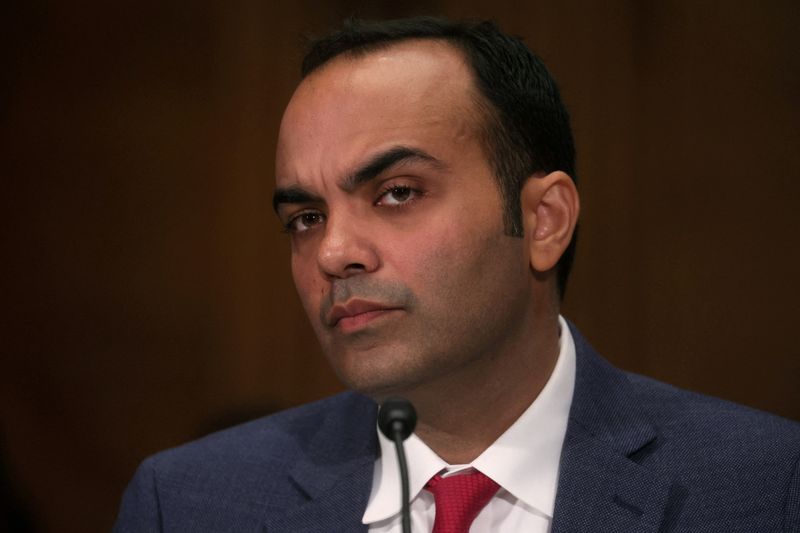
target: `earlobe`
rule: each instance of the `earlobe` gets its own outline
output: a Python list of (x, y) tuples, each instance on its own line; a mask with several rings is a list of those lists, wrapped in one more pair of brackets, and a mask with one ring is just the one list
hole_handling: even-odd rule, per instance
[(530, 265), (534, 271), (545, 272), (554, 268), (571, 241), (579, 215), (579, 196), (573, 180), (564, 172), (556, 171), (543, 176), (533, 176), (527, 180), (521, 191), (521, 204), (524, 230), (530, 256)]

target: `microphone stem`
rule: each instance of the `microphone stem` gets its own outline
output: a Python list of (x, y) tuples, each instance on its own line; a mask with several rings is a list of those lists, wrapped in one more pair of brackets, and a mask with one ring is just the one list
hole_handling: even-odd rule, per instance
[(404, 451), (402, 431), (403, 427), (402, 423), (396, 423), (393, 428), (393, 438), (396, 448), (401, 479), (402, 505), (402, 509), (401, 513), (402, 519), (402, 533), (411, 533), (409, 501), (409, 481), (406, 460)]

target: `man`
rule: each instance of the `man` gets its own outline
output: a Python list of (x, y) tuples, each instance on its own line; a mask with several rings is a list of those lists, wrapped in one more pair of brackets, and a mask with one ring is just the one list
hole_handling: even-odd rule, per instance
[[(414, 531), (439, 531), (800, 531), (800, 429), (793, 423), (616, 370), (598, 356), (576, 330), (558, 315), (570, 264), (579, 209), (574, 177), (574, 151), (567, 116), (555, 84), (541, 62), (520, 43), (489, 24), (460, 24), (425, 18), (369, 24), (355, 23), (316, 44), (304, 62), (303, 77), (282, 120), (277, 153), (275, 209), (291, 239), (293, 277), (306, 312), (335, 371), (353, 391), (207, 437), (145, 460), (125, 494), (117, 531), (400, 531), (400, 492), (393, 449), (376, 430), (377, 404), (390, 396), (404, 396), (415, 404), (420, 422), (407, 444)], [(458, 491), (471, 495), (452, 504)]]

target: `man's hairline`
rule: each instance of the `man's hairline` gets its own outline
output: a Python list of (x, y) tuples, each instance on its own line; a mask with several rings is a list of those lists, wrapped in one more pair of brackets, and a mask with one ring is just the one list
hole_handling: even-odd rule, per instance
[[(469, 100), (478, 112), (479, 123), (476, 119), (473, 124), (486, 152), (493, 152), (487, 138), (489, 128), (498, 127), (489, 121), (499, 122), (499, 111), (496, 107), (480, 89), (478, 77), (468, 52), (456, 37), (438, 36), (410, 36), (389, 40), (369, 43), (344, 50), (315, 66), (301, 77), (298, 87), (309, 78), (320, 73), (339, 60), (345, 60), (354, 61), (375, 53), (408, 43), (415, 42), (431, 42), (440, 44), (456, 52), (460, 58), (467, 72), (472, 83), (467, 96)], [(486, 153), (487, 158), (493, 160), (492, 153)]]

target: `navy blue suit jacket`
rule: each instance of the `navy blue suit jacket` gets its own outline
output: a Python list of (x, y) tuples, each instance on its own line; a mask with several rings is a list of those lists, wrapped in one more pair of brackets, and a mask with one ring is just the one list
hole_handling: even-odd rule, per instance
[[(576, 387), (564, 444), (552, 532), (761, 532), (800, 531), (800, 424), (617, 370), (596, 353), (573, 327), (577, 351)], [(373, 465), (378, 449), (376, 434), (376, 404), (357, 393), (346, 393), (208, 436), (200, 440), (150, 457), (140, 466), (124, 495), (115, 532), (249, 532), (336, 532), (366, 531), (361, 521), (371, 487)]]

